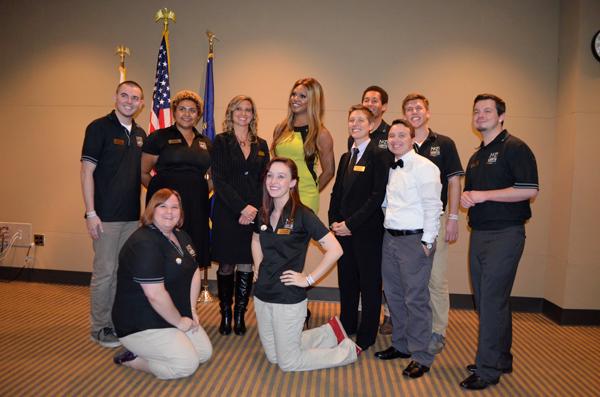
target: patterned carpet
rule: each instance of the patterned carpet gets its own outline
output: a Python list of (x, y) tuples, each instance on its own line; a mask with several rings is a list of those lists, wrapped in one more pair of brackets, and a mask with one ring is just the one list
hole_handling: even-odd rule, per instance
[[(437, 358), (430, 373), (417, 380), (410, 380), (400, 375), (408, 360), (380, 361), (373, 357), (374, 352), (388, 347), (391, 337), (379, 336), (376, 345), (362, 355), (357, 363), (346, 367), (300, 373), (284, 373), (266, 361), (257, 335), (255, 318), (252, 305), (247, 316), (249, 331), (245, 336), (220, 336), (217, 331), (219, 317), (217, 303), (199, 305), (200, 318), (214, 346), (214, 356), (190, 378), (172, 381), (160, 381), (149, 375), (113, 365), (111, 358), (115, 350), (102, 348), (90, 341), (88, 334), (88, 289), (84, 287), (33, 283), (14, 282), (0, 284), (0, 351), (3, 357), (0, 363), (0, 396), (297, 396), (452, 396), (464, 394), (457, 383), (468, 375), (463, 366), (473, 361), (477, 331), (477, 322), (475, 312), (451, 310), (447, 347)], [(600, 396), (600, 327), (559, 327), (541, 314), (515, 313), (514, 318), (514, 373), (503, 377), (499, 385), (475, 393), (480, 396)], [(319, 325), (338, 311), (338, 303), (313, 301), (308, 304), (313, 313), (312, 325)]]

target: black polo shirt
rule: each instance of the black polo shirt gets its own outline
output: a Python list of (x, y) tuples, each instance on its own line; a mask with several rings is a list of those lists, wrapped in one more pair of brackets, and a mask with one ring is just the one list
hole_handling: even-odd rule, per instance
[(263, 301), (271, 303), (293, 304), (298, 303), (306, 299), (306, 289), (294, 286), (286, 286), (281, 282), (280, 278), (284, 270), (303, 271), (308, 245), (311, 239), (319, 241), (329, 232), (312, 210), (304, 206), (296, 209), (296, 215), (294, 219), (289, 219), (289, 208), (286, 207), (277, 225), (277, 230), (273, 230), (270, 224), (265, 224), (259, 221), (255, 225), (255, 232), (259, 233), (263, 259), (260, 265), (254, 295)]
[[(370, 133), (370, 139), (375, 142), (378, 147), (385, 150), (387, 149), (387, 145), (388, 133), (390, 127), (383, 119), (380, 124), (377, 129), (376, 129)], [(351, 148), (354, 142), (352, 136), (349, 136), (348, 141), (348, 151)]]
[(87, 161), (96, 165), (93, 175), (94, 181), (94, 208), (101, 220), (105, 222), (130, 221), (140, 220), (141, 151), (146, 135), (143, 129), (133, 122), (130, 133), (119, 121), (113, 109), (111, 113), (90, 123), (86, 130), (82, 150), (81, 161)]
[(196, 254), (189, 236), (184, 231), (176, 230), (174, 232), (180, 244), (183, 254), (153, 225), (141, 227), (131, 235), (120, 251), (116, 294), (112, 312), (113, 320), (118, 337), (123, 337), (130, 334), (150, 329), (169, 328), (174, 327), (154, 310), (144, 293), (141, 284), (163, 283), (180, 315), (192, 318), (190, 297), (191, 281), (194, 273), (198, 266), (195, 259)]
[[(495, 139), (486, 146), (482, 142), (479, 148), (470, 159), (467, 167), (464, 191), (481, 191), (501, 189), (511, 187), (516, 188), (539, 189), (537, 168), (535, 156), (526, 143), (503, 130)], [(469, 224), (474, 230), (497, 230), (516, 225), (521, 225), (532, 216), (529, 199), (518, 202), (503, 202), (487, 201), (476, 205), (468, 209)]]
[(199, 171), (204, 174), (211, 164), (210, 152), (212, 148), (210, 140), (194, 128), (194, 138), (190, 147), (181, 133), (175, 125), (172, 126), (156, 131), (147, 138), (145, 142), (142, 150), (146, 153), (159, 156), (156, 166), (156, 169), (159, 174), (165, 171)]
[(454, 141), (450, 138), (444, 135), (436, 133), (430, 130), (428, 136), (418, 148), (417, 152), (431, 161), (440, 169), (440, 180), (442, 184), (441, 198), (443, 205), (443, 210), (446, 210), (448, 191), (448, 179), (454, 176), (460, 176), (464, 175), (463, 168)]

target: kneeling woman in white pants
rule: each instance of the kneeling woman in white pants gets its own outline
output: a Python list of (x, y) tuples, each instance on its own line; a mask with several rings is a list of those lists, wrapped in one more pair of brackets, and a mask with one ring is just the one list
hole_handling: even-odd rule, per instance
[(211, 358), (212, 346), (206, 333), (199, 323), (195, 306), (200, 288), (200, 275), (191, 238), (183, 231), (177, 229), (183, 222), (180, 194), (170, 189), (160, 189), (152, 196), (142, 217), (142, 225), (125, 243), (120, 253), (116, 295), (112, 313), (114, 325), (120, 341), (126, 349), (114, 356), (114, 363), (151, 373), (161, 379), (172, 379), (186, 377), (193, 374), (199, 365)]
[[(338, 242), (312, 211), (301, 203), (297, 189), (298, 169), (291, 159), (276, 157), (268, 164), (263, 186), (263, 204), (256, 221), (256, 229), (252, 241), (253, 262), (258, 266), (254, 302), (260, 339), (268, 360), (285, 371), (301, 371), (342, 366), (356, 361), (360, 350), (347, 336), (336, 316), (320, 327), (302, 332), (307, 310), (306, 289), (328, 271), (342, 254), (342, 249)], [(320, 243), (325, 253), (319, 265), (309, 274), (303, 273), (307, 248), (311, 238)]]

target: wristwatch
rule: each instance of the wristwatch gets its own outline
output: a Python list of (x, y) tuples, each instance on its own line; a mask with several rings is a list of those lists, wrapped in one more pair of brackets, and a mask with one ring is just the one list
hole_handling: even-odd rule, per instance
[(424, 241), (421, 241), (422, 244), (429, 250), (431, 250), (433, 246), (433, 244), (432, 243), (428, 243)]

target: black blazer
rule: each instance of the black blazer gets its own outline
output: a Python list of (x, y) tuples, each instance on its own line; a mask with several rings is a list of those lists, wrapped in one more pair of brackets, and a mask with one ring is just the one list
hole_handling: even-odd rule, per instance
[(393, 157), (390, 152), (379, 148), (375, 140), (371, 140), (361, 158), (353, 169), (351, 178), (346, 178), (347, 166), (351, 156), (349, 152), (344, 153), (341, 157), (338, 168), (335, 182), (332, 191), (328, 215), (329, 223), (345, 221), (353, 235), (359, 234), (363, 235), (373, 233), (380, 235), (383, 230), (383, 222), (384, 218), (381, 206), (385, 196), (389, 172), (389, 166)]

